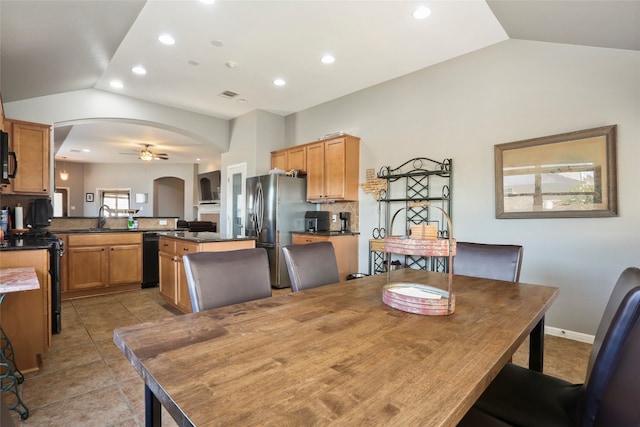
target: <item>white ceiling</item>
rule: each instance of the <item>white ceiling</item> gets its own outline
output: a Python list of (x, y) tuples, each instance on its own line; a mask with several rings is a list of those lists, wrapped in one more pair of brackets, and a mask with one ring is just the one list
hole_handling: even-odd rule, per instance
[[(218, 0), (209, 6), (198, 1), (68, 0), (48, 1), (0, 0), (0, 85), (4, 103), (81, 89), (94, 88), (229, 120), (256, 109), (287, 115), (510, 38), (640, 50), (640, 1), (445, 1), (402, 1)], [(155, 144), (152, 150), (169, 153), (172, 162), (191, 163), (203, 151), (200, 143), (162, 129), (107, 122), (55, 127), (56, 157), (80, 158), (76, 150), (89, 146), (103, 148), (92, 152), (96, 162), (139, 162), (136, 156), (117, 154), (137, 149), (143, 143)], [(410, 15), (421, 2), (431, 8), (431, 16), (419, 22)], [(177, 41), (173, 46), (161, 45), (156, 39), (162, 32), (170, 32)], [(337, 60), (328, 66), (320, 62), (321, 55), (331, 52)], [(132, 74), (131, 67), (142, 64), (148, 72), (144, 77)], [(120, 79), (125, 87), (120, 90), (110, 88), (111, 79)], [(226, 90), (239, 94), (233, 100), (218, 96)], [(288, 84), (278, 88), (271, 83), (276, 78), (284, 78)], [(233, 69), (226, 65), (230, 60), (237, 64)]]

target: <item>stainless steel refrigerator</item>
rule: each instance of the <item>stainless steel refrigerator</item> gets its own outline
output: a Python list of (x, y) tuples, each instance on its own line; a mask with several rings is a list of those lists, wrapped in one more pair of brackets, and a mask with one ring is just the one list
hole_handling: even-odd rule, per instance
[(291, 243), (291, 231), (304, 231), (304, 222), (305, 212), (309, 209), (309, 205), (306, 201), (306, 179), (276, 174), (247, 178), (246, 184), (247, 204), (246, 236), (256, 238), (256, 247), (261, 247), (267, 250), (270, 266), (271, 281), (272, 287), (279, 288), (289, 287), (290, 283), (281, 248)]

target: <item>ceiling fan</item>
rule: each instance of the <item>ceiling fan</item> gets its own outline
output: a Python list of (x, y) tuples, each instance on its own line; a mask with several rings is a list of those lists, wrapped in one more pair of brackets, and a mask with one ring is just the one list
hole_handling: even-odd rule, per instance
[[(146, 161), (150, 161), (154, 159), (168, 160), (169, 158), (168, 154), (164, 153), (154, 153), (150, 150), (151, 144), (144, 144), (144, 148), (140, 150), (137, 154), (139, 159)], [(119, 153), (122, 154), (131, 155), (135, 153)]]

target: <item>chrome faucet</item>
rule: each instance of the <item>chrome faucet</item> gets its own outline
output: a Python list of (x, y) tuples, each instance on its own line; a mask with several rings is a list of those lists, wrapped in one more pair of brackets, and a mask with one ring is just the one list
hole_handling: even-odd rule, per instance
[(97, 228), (103, 228), (106, 222), (106, 218), (102, 215), (104, 215), (104, 210), (109, 210), (109, 206), (105, 204), (99, 207), (98, 219)]

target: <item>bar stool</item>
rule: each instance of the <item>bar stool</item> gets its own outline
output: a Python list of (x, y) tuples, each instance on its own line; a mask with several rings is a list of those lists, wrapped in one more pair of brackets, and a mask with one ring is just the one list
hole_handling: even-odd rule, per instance
[[(4, 331), (0, 322), (0, 392), (9, 392), (14, 394), (16, 398), (16, 402), (13, 406), (9, 406), (9, 409), (14, 410), (20, 414), (22, 420), (26, 420), (29, 415), (29, 410), (22, 400), (18, 390), (18, 385), (24, 382), (24, 376), (17, 366), (15, 360), (13, 347), (9, 338)], [(0, 309), (3, 300), (6, 294), (0, 294)]]

